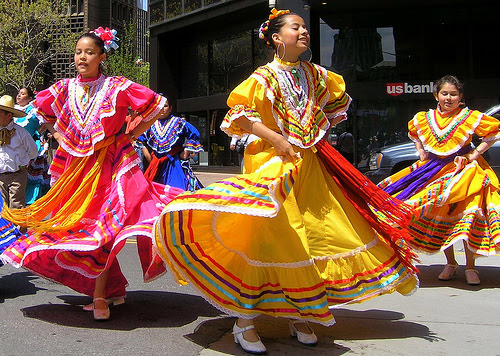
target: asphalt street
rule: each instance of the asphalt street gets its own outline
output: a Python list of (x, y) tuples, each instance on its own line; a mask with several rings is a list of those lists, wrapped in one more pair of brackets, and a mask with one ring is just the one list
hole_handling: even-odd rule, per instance
[[(129, 283), (126, 303), (112, 308), (110, 322), (93, 322), (92, 313), (81, 311), (81, 305), (91, 302), (90, 298), (79, 294), (70, 289), (9, 266), (0, 267), (0, 355), (229, 355), (246, 355), (233, 341), (231, 331), (234, 320), (215, 309), (190, 286), (179, 286), (169, 273), (150, 283), (144, 284), (134, 241), (129, 241), (118, 257)], [(500, 300), (500, 256), (479, 259), (477, 263), (482, 282), (480, 286), (472, 287), (465, 284), (464, 267), (460, 267), (458, 277), (448, 282), (437, 281), (437, 276), (443, 267), (444, 255), (420, 255), (420, 289), (410, 296), (395, 294), (379, 297), (360, 304), (341, 306), (332, 310), (338, 324), (331, 327), (313, 326), (320, 340), (316, 347), (304, 347), (288, 335), (287, 320), (259, 317), (255, 325), (268, 349), (268, 355), (458, 355), (500, 355)], [(215, 171), (209, 172), (196, 171), (199, 178), (206, 184), (226, 176), (228, 172)], [(458, 261), (463, 264), (465, 259), (464, 253), (457, 249)]]

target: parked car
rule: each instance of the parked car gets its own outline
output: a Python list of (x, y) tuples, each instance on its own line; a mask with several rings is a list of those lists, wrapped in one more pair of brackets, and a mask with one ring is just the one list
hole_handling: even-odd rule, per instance
[[(369, 164), (369, 170), (365, 174), (372, 182), (377, 183), (397, 172), (409, 166), (418, 160), (419, 156), (413, 142), (405, 142), (384, 147), (370, 155)], [(490, 149), (482, 155), (500, 178), (500, 141), (496, 141)], [(500, 114), (500, 104), (488, 109), (484, 114), (496, 117)], [(473, 138), (473, 144), (479, 144)]]

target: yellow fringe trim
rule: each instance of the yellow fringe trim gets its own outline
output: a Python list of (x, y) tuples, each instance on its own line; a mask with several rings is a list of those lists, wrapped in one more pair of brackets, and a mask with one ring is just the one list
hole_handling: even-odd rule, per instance
[[(80, 184), (75, 187), (85, 168), (92, 156), (81, 157), (75, 158), (47, 193), (28, 207), (20, 209), (10, 209), (4, 206), (2, 217), (22, 227), (26, 227), (39, 235), (46, 232), (53, 233), (70, 229), (80, 222), (95, 194), (102, 170), (102, 164), (106, 155), (108, 148), (115, 140), (114, 135), (100, 142), (94, 149), (99, 152), (97, 159), (90, 171), (85, 176)], [(43, 220), (46, 216), (57, 208), (60, 204), (64, 204), (49, 220)], [(67, 201), (63, 201), (69, 196), (71, 197)]]

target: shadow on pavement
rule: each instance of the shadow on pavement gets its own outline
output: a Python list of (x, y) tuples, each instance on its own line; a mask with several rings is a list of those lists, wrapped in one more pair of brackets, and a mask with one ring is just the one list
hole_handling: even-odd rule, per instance
[(455, 288), (465, 290), (475, 290), (500, 288), (500, 267), (488, 266), (477, 266), (481, 283), (479, 286), (471, 286), (466, 283), (465, 274), (465, 266), (459, 266), (458, 270), (458, 275), (453, 277), (450, 281), (442, 281), (438, 280), (438, 277), (445, 265), (443, 264), (438, 264), (434, 265), (423, 265), (417, 266), (420, 272), (419, 276), (420, 282), (420, 288), (427, 288), (444, 287)]
[(91, 302), (90, 298), (83, 296), (57, 296), (68, 304), (44, 304), (21, 309), (25, 316), (60, 325), (85, 328), (129, 331), (139, 328), (172, 327), (179, 327), (191, 323), (199, 317), (215, 317), (220, 316), (220, 312), (200, 297), (186, 294), (148, 291), (128, 291), (125, 304), (111, 308), (111, 319), (104, 322), (94, 322), (92, 313), (83, 311), (81, 306)]
[[(302, 356), (309, 355), (342, 355), (351, 351), (348, 347), (342, 345), (342, 341), (354, 340), (396, 339), (419, 338), (432, 342), (445, 340), (438, 337), (425, 326), (417, 323), (402, 320), (405, 316), (401, 313), (383, 310), (354, 311), (346, 309), (332, 310), (338, 323), (330, 327), (310, 323), (319, 339), (318, 343), (314, 348), (299, 344), (296, 339), (291, 337), (288, 330), (288, 323), (287, 319), (262, 316), (255, 319), (256, 328), (263, 342), (268, 350), (268, 354), (298, 354)], [(231, 333), (233, 325), (236, 319), (228, 317), (208, 320), (201, 323), (192, 334), (185, 335), (186, 338), (206, 348), (226, 354), (237, 355), (246, 355), (239, 346), (235, 344)], [(209, 340), (220, 339), (211, 344)]]
[(40, 288), (35, 286), (31, 281), (39, 278), (28, 272), (20, 272), (18, 273), (13, 273), (6, 275), (0, 276), (0, 303), (2, 303), (7, 299), (13, 299), (20, 296), (33, 295), (37, 293), (37, 291), (44, 290), (44, 288)]
[(318, 328), (324, 329), (325, 334), (328, 334), (337, 339), (346, 340), (390, 339), (419, 338), (432, 342), (439, 341), (444, 341), (444, 339), (437, 337), (435, 333), (431, 332), (427, 326), (417, 323), (403, 320), (406, 316), (401, 313), (392, 311), (375, 309), (363, 311), (357, 311), (345, 309), (332, 310), (337, 322), (333, 327), (329, 328), (318, 326)]
[[(333, 337), (322, 335), (316, 331), (317, 325), (311, 324), (319, 338), (319, 343), (315, 346), (309, 346), (301, 345), (296, 339), (291, 337), (288, 331), (288, 321), (285, 319), (277, 319), (265, 316), (262, 316), (255, 319), (255, 323), (256, 329), (262, 341), (266, 345), (268, 355), (299, 355), (303, 356), (310, 355), (342, 355), (350, 351), (350, 349), (334, 342)], [(234, 342), (234, 338), (232, 334), (232, 328), (236, 319), (231, 317), (213, 319), (202, 322), (192, 334), (185, 335), (186, 338), (209, 350), (224, 354), (233, 355), (248, 355)], [(205, 355), (202, 351), (201, 355)]]

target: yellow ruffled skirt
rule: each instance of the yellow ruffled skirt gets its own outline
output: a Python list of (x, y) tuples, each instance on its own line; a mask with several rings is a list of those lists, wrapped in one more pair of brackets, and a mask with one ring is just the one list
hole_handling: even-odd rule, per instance
[(160, 255), (168, 264), (181, 283), (192, 282), (213, 305), (231, 315), (243, 318), (251, 318), (259, 314), (308, 320), (327, 325), (335, 323), (329, 307), (354, 302), (360, 302), (384, 293), (398, 292), (409, 295), (416, 287), (419, 280), (402, 264), (394, 250), (380, 238), (343, 195), (312, 149), (299, 151), (302, 159), (295, 163), (284, 163), (271, 146), (259, 139), (248, 146), (245, 155), (245, 170), (250, 173), (223, 180), (197, 191), (182, 194), (169, 203), (155, 224), (155, 242)]
[[(410, 233), (414, 239), (409, 242), (410, 246), (418, 251), (429, 253), (434, 253), (445, 249), (459, 240), (465, 240), (470, 250), (479, 255), (485, 256), (500, 253), (500, 205), (499, 184), (497, 176), (485, 160), (481, 157), (469, 164), (464, 157), (457, 157), (433, 177), (425, 187), (409, 198), (405, 202), (414, 207), (415, 212), (409, 227)], [(401, 179), (426, 162), (418, 161), (411, 166), (382, 181), (379, 186), (383, 188)]]

